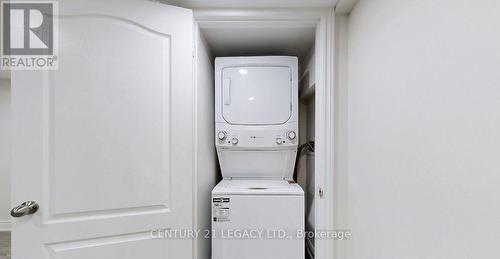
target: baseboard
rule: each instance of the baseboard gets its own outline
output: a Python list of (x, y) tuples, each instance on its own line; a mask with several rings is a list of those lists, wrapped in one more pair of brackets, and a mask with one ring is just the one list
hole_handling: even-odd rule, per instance
[(9, 221), (0, 221), (0, 231), (11, 231), (11, 222)]

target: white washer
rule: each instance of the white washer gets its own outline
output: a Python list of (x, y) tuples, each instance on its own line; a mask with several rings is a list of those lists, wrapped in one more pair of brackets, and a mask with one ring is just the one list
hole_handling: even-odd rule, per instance
[(304, 193), (298, 184), (282, 180), (223, 180), (212, 190), (212, 259), (304, 259), (304, 239), (300, 236), (304, 229)]

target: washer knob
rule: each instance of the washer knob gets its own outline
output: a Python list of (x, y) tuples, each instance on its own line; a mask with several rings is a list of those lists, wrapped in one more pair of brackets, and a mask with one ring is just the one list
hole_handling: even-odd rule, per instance
[(291, 140), (295, 139), (296, 137), (296, 133), (294, 131), (290, 131), (289, 133), (288, 131), (287, 137)]
[(276, 144), (281, 145), (283, 140), (279, 137), (277, 138), (276, 139)]
[(219, 131), (217, 135), (217, 136), (219, 140), (223, 140), (226, 139), (226, 132), (222, 131)]
[(238, 139), (236, 138), (232, 138), (231, 141), (232, 144), (235, 145), (238, 143)]

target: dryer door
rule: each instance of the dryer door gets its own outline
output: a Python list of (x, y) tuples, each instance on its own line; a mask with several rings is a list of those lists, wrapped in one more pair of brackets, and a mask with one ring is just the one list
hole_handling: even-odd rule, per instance
[(222, 113), (224, 120), (231, 124), (244, 125), (275, 125), (287, 123), (292, 113), (292, 79), (291, 68), (284, 66), (240, 66), (238, 67), (227, 67), (223, 69), (221, 74), (222, 92)]

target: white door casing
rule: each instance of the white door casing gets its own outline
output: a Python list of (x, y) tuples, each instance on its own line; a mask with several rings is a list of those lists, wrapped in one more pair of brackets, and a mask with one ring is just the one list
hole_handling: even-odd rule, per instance
[(156, 229), (192, 229), (192, 220), (194, 139), (193, 134), (192, 10), (146, 1), (59, 1), (59, 71), (12, 71), (12, 120), (13, 124), (12, 187), (12, 205), (15, 206), (25, 201), (34, 200), (41, 206), (36, 214), (13, 219), (12, 259), (59, 258), (63, 259), (96, 258), (192, 258), (192, 239), (152, 239), (150, 231)]

